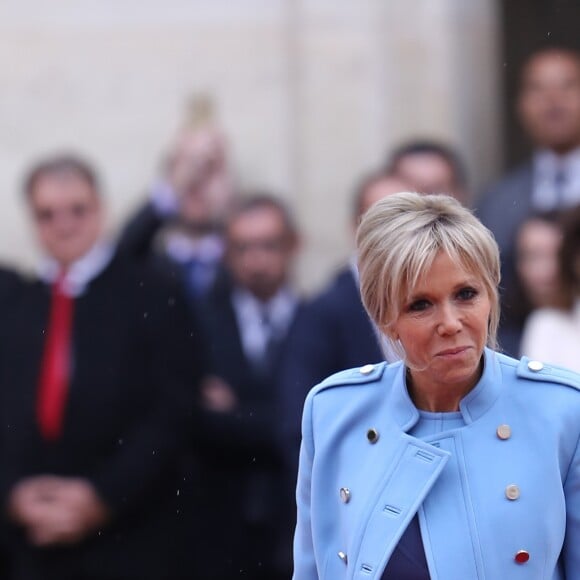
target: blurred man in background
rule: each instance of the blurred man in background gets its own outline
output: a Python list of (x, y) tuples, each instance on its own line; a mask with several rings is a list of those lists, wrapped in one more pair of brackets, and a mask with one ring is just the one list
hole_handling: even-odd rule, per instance
[(14, 580), (101, 580), (179, 578), (182, 573), (178, 539), (181, 527), (176, 495), (180, 482), (180, 464), (197, 385), (206, 366), (201, 337), (180, 296), (180, 291), (144, 267), (123, 259), (103, 236), (105, 218), (104, 205), (95, 173), (88, 163), (74, 156), (57, 156), (35, 165), (25, 180), (25, 198), (45, 257), (39, 268), (39, 280), (23, 289), (0, 328), (0, 449), (2, 505), (11, 528), (10, 549)]
[(548, 48), (532, 54), (524, 65), (521, 76), (517, 108), (520, 121), (535, 149), (532, 158), (510, 172), (481, 196), (477, 204), (477, 215), (493, 232), (500, 247), (504, 272), (503, 286), (512, 285), (514, 262), (514, 237), (521, 223), (533, 212), (563, 209), (580, 203), (580, 55), (570, 49)]
[(215, 288), (203, 303), (202, 313), (206, 322), (213, 377), (203, 386), (201, 404), (205, 411), (199, 440), (203, 440), (205, 455), (202, 484), (205, 507), (198, 512), (198, 519), (204, 532), (207, 572), (200, 577), (226, 580), (246, 577), (255, 580), (280, 580), (289, 578), (291, 570), (291, 544), (282, 545), (292, 531), (293, 494), (284, 480), (283, 461), (278, 447), (276, 407), (280, 375), (280, 360), (290, 330), (300, 307), (300, 301), (291, 284), (291, 270), (298, 246), (298, 234), (292, 217), (283, 203), (271, 195), (257, 195), (241, 203), (228, 220), (225, 235), (225, 264), (229, 278), (228, 284)]

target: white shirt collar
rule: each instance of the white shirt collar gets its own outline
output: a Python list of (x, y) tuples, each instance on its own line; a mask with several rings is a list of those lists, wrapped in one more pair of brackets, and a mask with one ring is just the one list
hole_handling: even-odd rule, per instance
[(239, 287), (235, 288), (232, 296), (234, 307), (241, 317), (245, 319), (252, 318), (260, 318), (264, 311), (268, 314), (270, 321), (274, 328), (280, 328), (285, 329), (292, 317), (298, 302), (297, 298), (290, 288), (286, 286), (278, 291), (271, 299), (266, 302), (261, 301), (247, 290)]
[[(287, 286), (278, 291), (269, 301), (263, 302), (257, 299), (253, 294), (242, 288), (235, 288), (232, 295), (232, 302), (237, 321), (244, 353), (251, 360), (257, 361), (264, 353), (270, 339), (282, 339), (286, 334), (292, 322), (298, 303), (297, 297)], [(264, 324), (264, 315), (266, 311), (269, 321), (267, 325)]]
[[(537, 151), (533, 158), (533, 182), (532, 203), (533, 207), (539, 210), (548, 210), (571, 206), (580, 203), (580, 148), (577, 148), (564, 155), (559, 155), (552, 151), (546, 149)], [(558, 201), (554, 187), (555, 177), (560, 170), (565, 170), (566, 179), (562, 187), (562, 199)]]
[(213, 263), (221, 261), (224, 251), (224, 246), (223, 239), (217, 234), (209, 234), (200, 238), (194, 239), (179, 231), (174, 231), (169, 233), (165, 242), (165, 249), (168, 256), (178, 263), (185, 263), (195, 258), (203, 262)]
[(557, 168), (562, 166), (566, 167), (580, 163), (580, 147), (579, 147), (563, 155), (559, 155), (553, 151), (548, 149), (537, 150), (534, 155), (534, 166), (536, 170), (553, 172)]
[[(98, 242), (83, 256), (70, 265), (65, 275), (62, 286), (64, 293), (75, 298), (83, 294), (88, 284), (102, 272), (110, 262), (114, 253), (114, 249), (113, 245), (103, 240)], [(47, 284), (51, 284), (57, 280), (61, 269), (59, 263), (53, 258), (47, 256), (41, 260), (37, 268), (38, 275), (41, 280)]]

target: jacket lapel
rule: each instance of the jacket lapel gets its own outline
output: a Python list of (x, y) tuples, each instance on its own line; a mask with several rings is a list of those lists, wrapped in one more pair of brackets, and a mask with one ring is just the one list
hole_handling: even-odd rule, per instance
[(367, 507), (363, 515), (358, 532), (354, 537), (354, 544), (351, 549), (354, 565), (350, 567), (349, 579), (361, 579), (367, 580), (379, 578), (401, 536), (412, 518), (440, 475), (449, 458), (448, 452), (400, 432), (393, 432), (392, 439), (396, 446), (393, 452), (393, 460), (387, 462), (388, 466), (380, 480), (378, 489), (368, 496), (375, 498)]
[(469, 494), (461, 433), (430, 437), (429, 442), (440, 449), (448, 452), (449, 458), (445, 469), (418, 510), (424, 548), (432, 580), (455, 578), (484, 579), (483, 560), (477, 529), (472, 498)]

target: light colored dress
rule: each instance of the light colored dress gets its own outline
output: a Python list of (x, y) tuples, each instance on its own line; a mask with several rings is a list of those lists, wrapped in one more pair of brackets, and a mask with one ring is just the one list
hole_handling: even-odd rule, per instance
[(577, 300), (571, 310), (564, 310), (552, 308), (542, 308), (535, 311), (529, 317), (524, 329), (520, 348), (521, 354), (531, 358), (543, 360), (544, 362), (565, 367), (580, 373), (580, 300)]

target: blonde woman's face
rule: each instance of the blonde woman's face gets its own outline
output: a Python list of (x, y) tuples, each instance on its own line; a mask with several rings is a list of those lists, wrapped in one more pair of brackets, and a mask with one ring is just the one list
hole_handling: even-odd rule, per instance
[(491, 301), (481, 277), (462, 268), (445, 253), (440, 252), (412, 291), (409, 299), (404, 304), (392, 328), (391, 336), (401, 342), (406, 354), (406, 361), (411, 371), (414, 388), (418, 390), (425, 389), (444, 391), (450, 389), (467, 392), (475, 385), (479, 378), (481, 357), (488, 337), (488, 325), (491, 309)]

